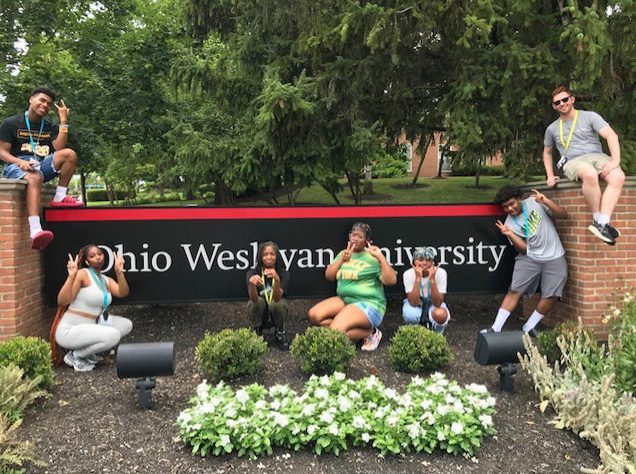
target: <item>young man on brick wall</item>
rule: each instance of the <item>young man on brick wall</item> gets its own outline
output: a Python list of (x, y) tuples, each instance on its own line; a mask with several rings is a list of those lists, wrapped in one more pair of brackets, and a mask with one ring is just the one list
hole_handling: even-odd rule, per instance
[[(27, 180), (26, 197), (26, 204), (33, 249), (44, 249), (53, 239), (53, 233), (42, 229), (40, 221), (40, 196), (42, 183), (47, 182), (59, 175), (59, 184), (50, 205), (54, 207), (77, 207), (83, 205), (67, 194), (67, 187), (75, 169), (77, 158), (76, 153), (71, 149), (66, 147), (68, 138), (68, 109), (63, 100), (55, 104), (56, 94), (46, 87), (38, 87), (31, 92), (28, 110), (23, 113), (5, 119), (0, 126), (0, 159), (4, 162), (3, 177), (13, 179), (23, 179)], [(60, 126), (45, 119), (51, 108), (51, 104), (56, 106), (60, 122)]]
[(536, 325), (552, 308), (557, 298), (561, 298), (567, 278), (567, 266), (564, 249), (551, 217), (566, 218), (568, 214), (566, 210), (535, 189), (533, 195), (523, 200), (521, 189), (515, 186), (505, 186), (499, 190), (494, 202), (501, 205), (507, 217), (504, 223), (498, 220), (496, 225), (502, 234), (506, 236), (519, 254), (515, 259), (512, 281), (508, 292), (502, 302), (492, 326), (480, 332), (499, 332), (512, 312), (516, 307), (522, 295), (532, 296), (541, 285), (541, 298), (534, 311), (522, 328), (526, 332), (532, 333)]
[[(545, 132), (543, 158), (548, 186), (554, 186), (559, 179), (553, 172), (553, 149), (555, 144), (561, 157), (556, 166), (561, 169), (567, 178), (573, 181), (581, 181), (583, 195), (593, 215), (593, 223), (587, 228), (598, 238), (610, 245), (615, 245), (615, 239), (620, 236), (620, 232), (610, 225), (611, 216), (619, 198), (625, 178), (620, 166), (620, 148), (618, 136), (604, 119), (595, 112), (574, 109), (575, 98), (566, 86), (560, 86), (552, 92), (552, 106), (559, 114), (559, 118), (549, 125)], [(610, 157), (603, 153), (599, 135), (607, 141)], [(599, 184), (599, 176), (607, 182), (606, 190), (602, 193)]]

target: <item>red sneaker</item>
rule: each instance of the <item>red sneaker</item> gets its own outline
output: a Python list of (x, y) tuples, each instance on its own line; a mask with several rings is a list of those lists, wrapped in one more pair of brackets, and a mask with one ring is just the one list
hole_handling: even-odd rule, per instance
[(49, 243), (53, 240), (54, 236), (52, 232), (47, 230), (42, 230), (36, 234), (32, 239), (31, 249), (42, 250), (47, 247)]
[(71, 196), (67, 195), (60, 201), (51, 201), (49, 204), (50, 207), (63, 207), (67, 208), (78, 207), (83, 207), (85, 204)]

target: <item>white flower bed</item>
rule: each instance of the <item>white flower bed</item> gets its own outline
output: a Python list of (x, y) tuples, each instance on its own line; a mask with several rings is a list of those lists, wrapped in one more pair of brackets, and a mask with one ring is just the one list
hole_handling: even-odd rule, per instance
[(465, 452), (471, 454), (480, 446), (483, 436), (495, 434), (492, 418), (495, 402), (483, 385), (471, 384), (463, 388), (438, 372), (426, 379), (413, 377), (404, 394), (385, 386), (373, 375), (354, 382), (341, 373), (336, 373), (331, 376), (312, 376), (305, 385), (304, 393), (300, 395), (286, 385), (275, 385), (268, 390), (257, 383), (235, 391), (222, 382), (215, 386), (208, 385), (205, 381), (198, 386), (196, 395), (191, 400), (191, 407), (181, 412), (177, 420), (182, 439), (192, 446), (192, 451), (203, 456), (235, 452), (240, 456), (248, 455), (253, 458), (272, 453), (274, 446), (297, 450), (305, 446), (312, 446), (315, 453), (330, 452), (337, 454), (351, 446), (370, 445), (380, 450), (382, 454), (421, 451), (430, 453), (439, 448), (453, 454)]

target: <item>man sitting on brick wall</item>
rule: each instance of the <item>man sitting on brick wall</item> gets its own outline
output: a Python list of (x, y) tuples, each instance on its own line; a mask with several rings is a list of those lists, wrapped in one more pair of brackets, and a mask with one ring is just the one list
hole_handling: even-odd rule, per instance
[[(28, 110), (23, 113), (5, 119), (0, 126), (0, 159), (4, 162), (3, 177), (13, 179), (23, 179), (27, 180), (26, 203), (33, 249), (44, 249), (53, 239), (53, 233), (42, 229), (40, 221), (40, 196), (42, 183), (52, 180), (59, 175), (60, 179), (53, 199), (50, 205), (54, 207), (77, 207), (83, 205), (67, 194), (67, 186), (74, 172), (77, 159), (76, 153), (71, 149), (66, 147), (68, 138), (68, 109), (63, 101), (54, 104), (56, 97), (54, 92), (44, 87), (38, 87), (31, 92)], [(60, 125), (44, 120), (53, 103), (58, 111)]]
[(565, 251), (551, 217), (567, 218), (567, 211), (538, 191), (532, 189), (533, 195), (523, 200), (521, 189), (515, 186), (506, 186), (500, 189), (495, 199), (495, 203), (499, 204), (508, 216), (503, 224), (499, 219), (496, 224), (502, 234), (506, 236), (517, 251), (510, 288), (501, 304), (492, 327), (480, 332), (499, 332), (523, 295), (532, 296), (541, 284), (541, 298), (536, 308), (521, 329), (532, 334), (536, 325), (552, 308), (557, 298), (561, 298), (567, 278), (567, 264), (565, 258)]
[[(617, 203), (625, 180), (625, 176), (620, 166), (620, 148), (618, 136), (603, 118), (595, 112), (574, 109), (575, 98), (566, 86), (561, 86), (552, 92), (552, 106), (559, 114), (559, 118), (549, 125), (545, 133), (543, 159), (547, 177), (547, 186), (554, 186), (558, 180), (553, 171), (553, 148), (555, 144), (561, 156), (556, 168), (562, 169), (566, 177), (573, 181), (581, 181), (583, 195), (593, 215), (593, 223), (587, 228), (598, 238), (610, 245), (615, 245), (615, 239), (620, 236), (620, 232), (610, 225), (611, 215)], [(611, 157), (604, 154), (599, 137), (603, 137), (607, 142)], [(599, 184), (599, 175), (607, 182), (606, 190), (602, 193)]]

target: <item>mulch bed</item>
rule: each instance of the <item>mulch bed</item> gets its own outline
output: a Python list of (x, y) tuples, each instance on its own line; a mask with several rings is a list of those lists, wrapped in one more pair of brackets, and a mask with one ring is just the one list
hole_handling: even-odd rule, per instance
[[(205, 332), (246, 326), (244, 302), (215, 303), (174, 306), (135, 306), (115, 308), (114, 312), (133, 319), (134, 327), (126, 342), (175, 341), (176, 375), (159, 379), (152, 395), (153, 410), (145, 411), (138, 408), (134, 380), (118, 380), (114, 363), (101, 363), (93, 372), (77, 373), (67, 367), (56, 368), (57, 384), (52, 390), (52, 396), (29, 410), (19, 433), (22, 438), (31, 440), (48, 467), (31, 472), (64, 473), (171, 473), (286, 472), (327, 473), (412, 472), (443, 473), (454, 472), (575, 473), (582, 467), (597, 467), (599, 460), (596, 448), (570, 432), (557, 430), (549, 423), (554, 413), (541, 414), (537, 407), (538, 400), (528, 375), (521, 371), (515, 377), (516, 394), (500, 393), (496, 367), (481, 367), (472, 359), (477, 331), (490, 324), (500, 297), (455, 297), (451, 299), (453, 317), (446, 335), (456, 358), (443, 372), (461, 384), (484, 383), (497, 399), (497, 412), (493, 419), (499, 434), (486, 440), (474, 457), (449, 455), (437, 452), (433, 455), (421, 454), (382, 457), (372, 448), (352, 448), (338, 456), (330, 454), (318, 456), (307, 450), (288, 454), (283, 450), (276, 450), (273, 456), (252, 460), (231, 455), (203, 458), (192, 455), (189, 448), (180, 441), (175, 421), (180, 411), (185, 408), (200, 380), (193, 350)], [(358, 352), (347, 374), (355, 379), (374, 372), (389, 387), (403, 389), (410, 379), (409, 375), (397, 373), (389, 367), (387, 349), (391, 337), (399, 325), (400, 300), (391, 300), (382, 328), (384, 337), (378, 350), (372, 353)], [(234, 387), (255, 382), (268, 386), (278, 383), (288, 384), (299, 391), (307, 378), (289, 353), (281, 351), (272, 346), (265, 357), (263, 370), (259, 374), (233, 383)], [(290, 305), (296, 318), (291, 328), (294, 333), (305, 331), (306, 311), (316, 300), (291, 300)], [(512, 315), (507, 327), (518, 328), (522, 322)], [(271, 340), (273, 336), (267, 332), (264, 337)]]

